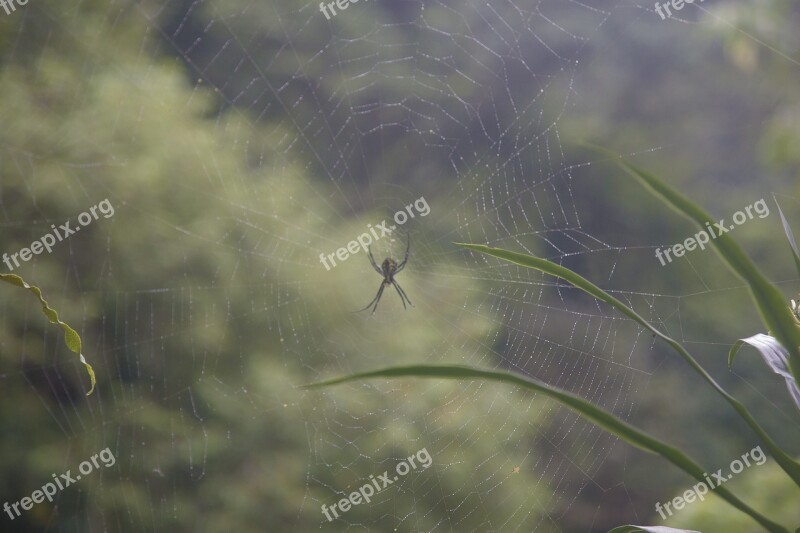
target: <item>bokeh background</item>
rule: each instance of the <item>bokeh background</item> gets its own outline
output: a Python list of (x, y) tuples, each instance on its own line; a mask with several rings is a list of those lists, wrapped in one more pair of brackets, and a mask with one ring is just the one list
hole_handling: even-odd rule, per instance
[[(789, 452), (800, 455), (800, 426), (781, 379), (771, 374), (753, 352), (743, 352), (731, 372), (725, 366), (731, 343), (764, 330), (744, 288), (712, 253), (695, 251), (663, 268), (653, 254), (697, 231), (579, 141), (596, 142), (651, 169), (723, 219), (763, 198), (772, 212), (731, 232), (789, 299), (800, 289), (773, 199), (800, 231), (800, 8), (789, 0), (720, 0), (688, 5), (671, 20), (661, 20), (649, 1), (474, 0), (362, 0), (327, 21), (317, 4), (292, 0), (31, 0), (0, 21), (0, 252), (13, 253), (107, 197), (116, 211), (18, 269), (81, 335), (99, 383), (89, 398), (86, 373), (30, 295), (6, 284), (0, 302), (0, 501), (15, 502), (108, 446), (118, 460), (13, 520), (2, 514), (2, 531), (387, 531), (603, 531), (625, 523), (664, 525), (653, 507), (688, 489), (693, 481), (662, 460), (620, 442), (550, 400), (495, 383), (379, 380), (312, 392), (298, 386), (323, 378), (395, 364), (456, 363), (520, 372), (572, 391), (685, 450), (713, 472), (759, 444), (735, 413), (662, 344), (605, 306), (551, 278), (465, 252), (453, 242), (484, 243), (543, 256), (575, 269), (681, 340), (723, 385), (746, 404)], [(398, 279), (416, 307), (404, 311), (396, 294), (386, 291), (375, 315), (352, 313), (372, 299), (381, 281), (362, 252), (326, 271), (319, 260), (422, 196), (431, 209), (372, 246), (378, 259), (401, 256), (410, 237), (412, 258)], [(800, 495), (771, 459), (729, 482), (734, 492), (779, 522), (800, 526)], [(434, 461), (331, 523), (319, 511), (424, 447)], [(758, 531), (752, 520), (712, 497), (681, 512), (667, 524), (707, 531)]]

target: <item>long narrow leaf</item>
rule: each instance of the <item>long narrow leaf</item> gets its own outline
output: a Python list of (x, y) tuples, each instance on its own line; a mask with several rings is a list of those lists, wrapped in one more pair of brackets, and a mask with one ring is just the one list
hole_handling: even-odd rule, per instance
[(800, 253), (791, 228), (780, 207), (776, 199), (775, 201), (785, 234), (789, 243), (798, 272), (800, 275)]
[(693, 530), (678, 529), (664, 526), (650, 526), (628, 525), (619, 526), (609, 531), (608, 533), (642, 533), (640, 532), (649, 533), (700, 533), (700, 532)]
[(745, 344), (748, 344), (756, 349), (762, 357), (764, 361), (771, 370), (785, 379), (789, 393), (794, 402), (796, 407), (800, 410), (800, 388), (788, 370), (787, 354), (785, 348), (773, 337), (763, 334), (759, 334), (739, 340), (734, 344), (729, 353), (728, 362), (730, 368), (739, 349)]
[[(318, 388), (371, 378), (392, 378), (409, 377), (464, 380), (476, 379), (497, 381), (522, 387), (545, 395), (556, 400), (610, 433), (641, 449), (661, 456), (697, 480), (705, 483), (704, 475), (706, 471), (680, 450), (641, 431), (610, 413), (577, 396), (538, 380), (506, 372), (479, 369), (458, 365), (415, 365), (388, 368), (345, 376), (305, 386), (304, 388)], [(750, 516), (769, 531), (788, 532), (785, 528), (765, 517), (740, 500), (724, 487), (719, 486), (714, 490), (730, 504)]]
[(89, 391), (86, 395), (90, 395), (94, 390), (96, 382), (95, 374), (92, 367), (85, 359), (82, 353), (82, 344), (81, 339), (77, 332), (68, 325), (60, 320), (56, 311), (50, 307), (47, 302), (43, 297), (41, 291), (38, 287), (30, 285), (17, 275), (11, 274), (0, 274), (0, 279), (13, 285), (26, 289), (36, 295), (41, 305), (43, 313), (51, 323), (59, 325), (65, 333), (65, 343), (70, 350), (78, 355), (80, 361), (85, 367), (89, 375), (91, 383), (91, 387)]
[[(749, 287), (751, 296), (767, 328), (789, 352), (789, 367), (796, 381), (800, 381), (800, 331), (786, 305), (785, 297), (775, 288), (757, 268), (737, 243), (726, 234), (720, 234), (710, 241), (717, 253), (734, 273), (738, 275)], [(603, 148), (594, 146), (596, 151), (612, 156), (614, 161), (627, 173), (639, 181), (676, 211), (697, 224), (700, 228), (705, 229), (707, 224), (713, 224), (717, 221), (708, 213), (685, 196), (656, 176), (637, 167)]]
[(800, 464), (781, 449), (768, 435), (744, 406), (724, 390), (701, 366), (682, 345), (659, 330), (638, 314), (623, 303), (573, 271), (547, 260), (528, 255), (490, 247), (483, 245), (456, 243), (465, 248), (499, 258), (521, 266), (534, 269), (560, 278), (600, 300), (611, 305), (666, 342), (708, 383), (735, 409), (761, 439), (776, 461), (796, 483), (800, 487)]

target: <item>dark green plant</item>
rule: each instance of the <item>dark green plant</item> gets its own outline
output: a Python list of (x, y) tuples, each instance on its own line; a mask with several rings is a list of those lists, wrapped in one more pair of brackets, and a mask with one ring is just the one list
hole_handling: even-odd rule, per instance
[[(452, 365), (419, 365), (406, 367), (394, 367), (350, 375), (310, 385), (317, 387), (370, 378), (423, 377), (445, 379), (479, 379), (500, 381), (524, 387), (555, 399), (608, 432), (644, 450), (660, 455), (694, 478), (702, 481), (703, 469), (682, 451), (639, 430), (597, 406), (570, 393), (530, 378), (503, 372)], [(757, 347), (769, 365), (777, 372), (775, 350), (782, 350), (785, 378), (790, 391), (796, 390), (800, 371), (800, 328), (793, 312), (786, 304), (783, 296), (756, 267), (735, 241), (726, 235), (721, 235), (712, 241), (714, 248), (728, 267), (748, 285), (751, 296), (768, 330), (774, 334), (773, 342), (764, 348), (751, 338), (737, 341), (729, 357), (730, 364), (737, 349), (746, 342)], [(720, 386), (682, 345), (659, 330), (622, 302), (571, 270), (541, 258), (477, 244), (459, 244), (466, 248), (557, 277), (610, 305), (664, 341), (675, 351), (719, 394), (729, 403), (759, 437), (784, 471), (800, 486), (800, 464), (781, 449), (743, 405)], [(660, 179), (613, 155), (617, 164), (627, 173), (642, 183), (672, 208), (702, 227), (713, 220), (708, 213)], [(788, 530), (754, 510), (723, 487), (716, 487), (715, 492), (727, 502), (750, 516), (769, 531), (784, 532)], [(781, 215), (800, 272), (800, 261), (790, 228)], [(615, 531), (649, 531), (648, 526), (621, 526)]]

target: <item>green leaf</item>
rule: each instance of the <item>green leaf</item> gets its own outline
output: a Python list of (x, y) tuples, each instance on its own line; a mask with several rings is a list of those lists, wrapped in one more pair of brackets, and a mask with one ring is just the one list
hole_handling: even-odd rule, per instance
[[(414, 365), (408, 366), (386, 368), (374, 371), (354, 374), (304, 386), (304, 388), (318, 388), (371, 378), (391, 378), (410, 377), (467, 380), (473, 379), (490, 380), (518, 386), (543, 394), (558, 401), (608, 432), (639, 448), (661, 456), (697, 480), (705, 482), (704, 475), (706, 471), (680, 450), (641, 431), (610, 413), (577, 396), (538, 380), (506, 372), (479, 369), (458, 365)], [(769, 531), (786, 532), (787, 530), (763, 516), (743, 502), (724, 487), (720, 486), (713, 490), (731, 505), (749, 515)]]
[(800, 274), (800, 252), (797, 245), (791, 228), (783, 213), (776, 199), (775, 202), (780, 216), (784, 231), (789, 242), (793, 255), (794, 260), (799, 274)]
[(627, 525), (619, 526), (609, 531), (608, 533), (637, 533), (641, 532), (650, 533), (701, 533), (701, 532), (693, 530), (678, 529), (664, 526), (649, 526)]
[(78, 355), (80, 361), (85, 367), (89, 375), (91, 383), (91, 387), (89, 391), (86, 395), (90, 395), (94, 390), (96, 382), (95, 374), (91, 365), (87, 362), (82, 354), (82, 346), (81, 339), (77, 332), (68, 325), (60, 320), (56, 311), (50, 307), (42, 295), (41, 291), (38, 287), (30, 285), (26, 282), (20, 276), (12, 274), (0, 274), (0, 279), (13, 285), (26, 289), (36, 295), (41, 304), (43, 313), (51, 323), (57, 324), (61, 327), (65, 334), (65, 343), (70, 350)]
[(558, 277), (598, 299), (611, 305), (666, 342), (710, 385), (735, 409), (761, 439), (776, 461), (796, 483), (800, 487), (800, 464), (782, 450), (760, 426), (744, 405), (729, 394), (712, 378), (681, 344), (663, 333), (623, 303), (573, 271), (547, 260), (528, 255), (490, 247), (483, 245), (456, 243), (463, 247)]
[(734, 344), (729, 352), (728, 360), (729, 368), (732, 366), (735, 356), (741, 347), (745, 344), (752, 346), (758, 351), (764, 361), (771, 370), (785, 379), (789, 393), (798, 409), (800, 409), (800, 388), (788, 370), (788, 355), (784, 347), (775, 338), (768, 335), (758, 334), (747, 338), (740, 339)]
[[(710, 241), (717, 253), (734, 273), (742, 279), (749, 287), (751, 296), (767, 328), (789, 352), (789, 368), (796, 381), (800, 381), (800, 330), (797, 326), (793, 316), (787, 308), (784, 296), (764, 276), (756, 267), (736, 242), (726, 234), (721, 234)], [(610, 156), (627, 173), (642, 183), (668, 205), (704, 230), (706, 223), (714, 224), (716, 220), (708, 213), (685, 196), (656, 176), (633, 165), (604, 148), (591, 146), (596, 151)]]

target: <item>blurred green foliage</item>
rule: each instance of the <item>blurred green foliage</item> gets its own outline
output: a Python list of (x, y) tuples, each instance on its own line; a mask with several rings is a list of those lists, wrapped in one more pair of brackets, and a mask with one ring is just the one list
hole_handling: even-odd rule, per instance
[[(114, 218), (99, 221), (20, 270), (84, 339), (84, 352), (98, 373), (97, 391), (86, 400), (84, 367), (66, 356), (62, 338), (28, 298), (7, 294), (0, 306), (0, 362), (4, 400), (0, 407), (1, 501), (14, 502), (109, 445), (118, 463), (59, 494), (57, 505), (40, 504), (2, 528), (9, 531), (173, 531), (450, 530), (599, 531), (631, 521), (687, 482), (680, 474), (651, 479), (655, 461), (583, 427), (548, 400), (518, 397), (501, 386), (397, 383), (308, 394), (295, 386), (347, 371), (429, 360), (511, 367), (588, 395), (706, 460), (752, 447), (748, 432), (674, 362), (625, 323), (613, 326), (644, 370), (633, 387), (617, 361), (573, 357), (615, 344), (574, 330), (575, 311), (602, 329), (607, 320), (590, 301), (547, 286), (509, 295), (499, 288), (512, 273), (474, 269), (447, 243), (465, 235), (519, 240), (549, 256), (557, 252), (521, 223), (520, 204), (534, 191), (549, 228), (581, 228), (606, 245), (568, 256), (569, 267), (631, 293), (632, 305), (647, 309), (656, 293), (675, 308), (649, 308), (699, 350), (714, 375), (725, 375), (725, 345), (759, 327), (744, 292), (716, 270), (713, 256), (659, 270), (646, 245), (683, 240), (690, 228), (605, 169), (586, 164), (552, 182), (537, 174), (572, 163), (557, 147), (570, 138), (594, 139), (626, 153), (659, 147), (646, 164), (729, 213), (773, 191), (787, 195), (786, 215), (797, 220), (797, 90), (800, 69), (725, 25), (652, 23), (646, 10), (632, 19), (605, 0), (565, 29), (542, 23), (516, 45), (528, 62), (506, 67), (492, 50), (510, 42), (471, 4), (372, 2), (328, 22), (310, 6), (291, 1), (143, 2), (34, 0), (13, 16), (0, 16), (0, 249), (13, 252), (106, 197), (116, 207)], [(425, 195), (433, 215), (412, 226), (414, 249), (402, 283), (417, 308), (404, 314), (398, 301), (384, 301), (374, 320), (341, 312), (365, 305), (381, 281), (361, 254), (327, 273), (316, 261), (317, 253), (333, 251), (390, 214), (378, 207)], [(319, 510), (425, 446), (434, 466), (410, 475), (384, 496), (328, 525)], [(737, 234), (787, 293), (798, 289), (776, 217)], [(783, 390), (759, 363), (736, 365), (746, 380), (728, 379), (725, 386), (758, 404), (784, 405)], [(781, 36), (775, 48), (791, 49), (797, 16), (789, 1), (759, 2), (764, 18), (751, 32)], [(785, 442), (797, 442), (797, 419), (765, 410), (765, 425)], [(523, 23), (515, 4), (492, 5), (510, 23)], [(491, 197), (503, 206), (490, 224), (479, 217)], [(548, 307), (548, 319), (525, 312), (526, 300)], [(600, 86), (591, 97), (571, 99), (571, 88)], [(580, 224), (558, 202), (567, 196), (574, 201)], [(545, 233), (554, 246), (576, 246), (565, 236)], [(686, 426), (673, 426), (675, 411), (695, 420)], [(396, 243), (384, 242), (376, 250), (398, 253)], [(521, 330), (547, 341), (527, 344)], [(743, 436), (721, 441), (717, 429)], [(489, 307), (504, 319), (474, 312)], [(580, 66), (566, 61), (579, 49)]]

